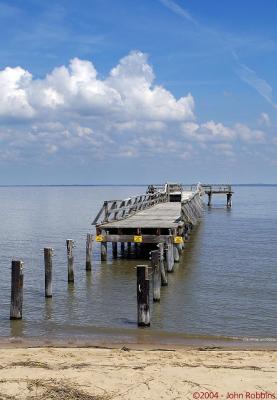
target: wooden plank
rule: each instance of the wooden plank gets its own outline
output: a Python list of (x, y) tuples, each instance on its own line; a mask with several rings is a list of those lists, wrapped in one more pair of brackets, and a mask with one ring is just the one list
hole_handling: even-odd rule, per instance
[(133, 215), (125, 219), (101, 224), (98, 228), (105, 229), (128, 228), (174, 228), (184, 223), (180, 220), (181, 208), (181, 203), (161, 203), (163, 204), (158, 204), (146, 210), (140, 211)]

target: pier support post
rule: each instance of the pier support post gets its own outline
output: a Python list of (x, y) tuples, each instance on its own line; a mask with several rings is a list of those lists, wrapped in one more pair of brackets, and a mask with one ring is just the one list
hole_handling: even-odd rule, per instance
[(167, 286), (168, 284), (167, 275), (165, 270), (164, 261), (164, 245), (165, 244), (161, 243), (158, 245), (159, 249), (160, 264), (161, 274), (161, 285), (163, 286)]
[(87, 271), (91, 271), (92, 265), (92, 251), (93, 239), (93, 235), (91, 234), (87, 234), (86, 247), (86, 269)]
[(161, 289), (161, 278), (160, 259), (160, 254), (159, 250), (155, 250), (150, 252), (151, 262), (152, 271), (153, 283), (153, 301), (155, 302), (160, 301)]
[(16, 319), (22, 319), (23, 294), (23, 277), (24, 279), (23, 270), (23, 262), (21, 261), (12, 261), (11, 272), (11, 297), (10, 314), (10, 318), (11, 320)]
[(125, 243), (123, 242), (121, 242), (121, 255), (124, 255), (125, 249)]
[(131, 251), (131, 242), (128, 242), (127, 245), (127, 251), (129, 255)]
[(68, 239), (67, 241), (66, 239), (67, 251), (68, 270), (68, 283), (74, 283), (74, 258), (73, 253), (74, 241), (70, 239)]
[(149, 294), (149, 275), (148, 266), (144, 265), (138, 265), (137, 268), (137, 313), (138, 321), (137, 319), (138, 326), (150, 326), (150, 317)]
[(174, 262), (179, 262), (179, 257), (180, 259), (179, 254), (178, 245), (176, 244), (174, 244), (173, 247), (173, 252)]
[(232, 193), (227, 193), (227, 206), (229, 209), (232, 205)]
[(118, 251), (117, 242), (113, 242), (112, 245), (113, 258), (117, 258)]
[(173, 272), (174, 268), (174, 264), (173, 249), (173, 245), (170, 241), (167, 245), (166, 252), (166, 257), (167, 271), (169, 272)]
[(212, 198), (212, 192), (209, 192), (208, 195), (208, 204), (206, 205), (211, 206)]
[(53, 249), (51, 248), (44, 248), (44, 254), (45, 274), (45, 297), (47, 298), (51, 298), (52, 296), (52, 263)]
[(107, 259), (107, 242), (101, 242), (101, 261), (106, 261)]

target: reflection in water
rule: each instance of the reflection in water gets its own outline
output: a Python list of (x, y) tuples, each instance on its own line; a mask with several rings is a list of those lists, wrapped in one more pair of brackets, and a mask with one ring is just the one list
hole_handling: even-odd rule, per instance
[(53, 299), (51, 298), (45, 298), (45, 309), (44, 307), (45, 319), (47, 320), (51, 320), (53, 313)]
[(22, 320), (10, 320), (10, 336), (13, 337), (22, 337), (24, 333), (24, 329), (25, 325), (23, 318)]

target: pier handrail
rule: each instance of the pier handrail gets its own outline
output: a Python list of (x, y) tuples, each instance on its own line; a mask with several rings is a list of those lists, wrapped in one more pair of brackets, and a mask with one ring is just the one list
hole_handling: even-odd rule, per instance
[(192, 185), (190, 191), (192, 191), (192, 195), (187, 198), (181, 201), (181, 220), (186, 223), (191, 223), (189, 224), (195, 225), (201, 216), (202, 214), (203, 208), (201, 198), (205, 193), (205, 191), (202, 185), (203, 184), (198, 183), (197, 185)]
[(205, 192), (206, 193), (221, 193), (225, 194), (228, 193), (232, 193), (232, 189), (231, 185), (227, 184), (203, 184), (201, 185)]
[(121, 200), (113, 200), (105, 201), (102, 207), (92, 223), (92, 225), (98, 225), (104, 223), (121, 220), (127, 218), (132, 215), (139, 211), (149, 208), (157, 204), (165, 202), (168, 200), (168, 194), (163, 187), (163, 190), (156, 191), (153, 193), (148, 193), (141, 195), (136, 196)]

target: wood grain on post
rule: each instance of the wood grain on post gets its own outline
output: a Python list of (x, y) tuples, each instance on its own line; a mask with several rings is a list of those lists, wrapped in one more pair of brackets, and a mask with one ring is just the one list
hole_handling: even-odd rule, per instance
[(68, 239), (67, 241), (66, 239), (67, 251), (68, 270), (68, 283), (74, 283), (74, 258), (73, 253), (74, 241), (70, 239)]
[(150, 326), (150, 317), (149, 294), (149, 275), (148, 266), (144, 265), (138, 265), (137, 268), (137, 304), (138, 322), (138, 326)]
[(12, 261), (11, 274), (11, 296), (10, 315), (10, 319), (22, 319), (23, 296), (23, 280), (24, 276), (23, 271), (23, 262), (21, 261)]
[(163, 286), (167, 286), (168, 284), (167, 276), (164, 263), (164, 245), (165, 244), (161, 243), (158, 245), (159, 249), (160, 264), (161, 274), (161, 285)]
[(159, 250), (155, 250), (150, 252), (151, 260), (152, 273), (153, 281), (153, 301), (160, 301), (161, 293), (161, 278), (160, 259), (160, 252)]
[(45, 297), (49, 298), (52, 297), (52, 263), (53, 249), (51, 248), (44, 248), (44, 254), (45, 274)]
[(93, 235), (91, 234), (87, 234), (86, 245), (86, 269), (87, 271), (91, 271), (92, 267), (92, 253), (93, 239)]

